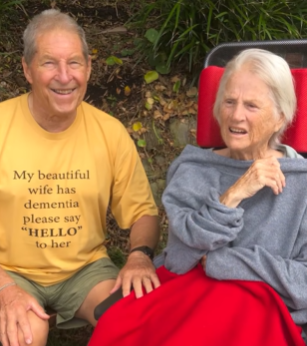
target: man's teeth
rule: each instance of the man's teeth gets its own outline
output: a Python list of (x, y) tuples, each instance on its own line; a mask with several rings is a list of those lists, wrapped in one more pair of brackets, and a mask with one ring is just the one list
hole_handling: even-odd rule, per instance
[(244, 130), (232, 128), (230, 128), (231, 133), (232, 132), (239, 133), (246, 133), (246, 131)]
[(73, 92), (73, 90), (74, 89), (64, 90), (53, 89), (53, 91), (59, 94), (61, 94), (65, 95), (69, 94)]

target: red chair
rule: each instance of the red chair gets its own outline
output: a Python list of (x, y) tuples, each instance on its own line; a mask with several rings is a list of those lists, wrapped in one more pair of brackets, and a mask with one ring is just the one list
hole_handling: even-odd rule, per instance
[[(220, 135), (219, 127), (213, 116), (213, 106), (220, 79), (224, 71), (224, 67), (229, 60), (243, 49), (252, 48), (260, 48), (269, 50), (284, 57), (293, 68), (292, 72), (295, 80), (298, 103), (298, 110), (294, 124), (285, 132), (283, 143), (288, 144), (302, 154), (307, 153), (307, 121), (307, 40), (287, 40), (283, 41), (260, 41), (222, 44), (214, 48), (208, 55), (205, 61), (205, 65), (200, 77), (199, 88), (197, 131), (197, 142), (200, 147), (208, 148), (211, 147), (223, 147), (223, 142)], [(111, 306), (118, 300), (122, 298), (122, 291), (120, 289), (96, 307), (94, 315), (96, 320)], [(163, 257), (159, 254), (154, 260), (155, 267), (160, 267), (163, 263)]]
[(263, 41), (245, 42), (221, 44), (213, 49), (208, 55), (206, 59), (204, 68), (201, 73), (199, 85), (197, 128), (197, 142), (200, 147), (208, 148), (211, 147), (223, 147), (223, 143), (217, 121), (213, 118), (213, 107), (220, 79), (223, 73), (225, 64), (234, 56), (244, 49), (253, 48), (260, 48), (268, 50), (281, 56), (289, 63), (294, 79), (297, 98), (297, 112), (293, 124), (288, 128), (283, 137), (282, 143), (289, 145), (299, 152), (306, 155), (307, 151), (307, 67), (307, 40), (284, 40), (282, 41)]

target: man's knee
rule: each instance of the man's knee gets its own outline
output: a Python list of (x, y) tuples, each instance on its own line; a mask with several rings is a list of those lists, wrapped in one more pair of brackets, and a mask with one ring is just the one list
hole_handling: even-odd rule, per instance
[(112, 280), (106, 280), (95, 285), (88, 294), (80, 307), (76, 313), (75, 317), (81, 318), (88, 321), (92, 326), (95, 326), (97, 322), (94, 317), (94, 311), (97, 305), (107, 298), (110, 294), (111, 289), (114, 288), (115, 280), (111, 279)]
[[(31, 346), (44, 346), (47, 344), (47, 340), (49, 331), (49, 327), (48, 320), (44, 320), (38, 317), (34, 312), (30, 311), (28, 313), (28, 317), (30, 322), (32, 334), (32, 341)], [(29, 346), (25, 341), (24, 336), (21, 329), (19, 328), (18, 332), (19, 344), (21, 346)]]

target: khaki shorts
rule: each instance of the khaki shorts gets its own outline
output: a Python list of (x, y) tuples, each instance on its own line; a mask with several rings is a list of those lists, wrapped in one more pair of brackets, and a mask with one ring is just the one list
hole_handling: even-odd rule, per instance
[(85, 299), (90, 290), (100, 282), (111, 279), (116, 279), (119, 270), (109, 258), (102, 258), (86, 266), (70, 278), (60, 283), (49, 286), (42, 286), (31, 281), (16, 273), (7, 270), (7, 272), (19, 286), (31, 295), (36, 298), (40, 305), (45, 308), (47, 306), (55, 310), (57, 314), (56, 324), (58, 328), (66, 329), (84, 326), (89, 323), (85, 320), (73, 317)]

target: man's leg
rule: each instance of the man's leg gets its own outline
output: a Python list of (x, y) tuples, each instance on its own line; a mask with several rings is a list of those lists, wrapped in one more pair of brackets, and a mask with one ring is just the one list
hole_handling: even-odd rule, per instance
[[(43, 320), (37, 316), (34, 312), (30, 310), (28, 313), (28, 316), (31, 327), (33, 339), (31, 346), (44, 346), (47, 344), (47, 340), (49, 331), (49, 326), (48, 321), (44, 320)], [(24, 337), (23, 334), (20, 328), (18, 328), (18, 333), (19, 345), (22, 346), (30, 346), (25, 343)]]
[(102, 258), (90, 264), (83, 268), (70, 278), (62, 283), (50, 288), (48, 296), (53, 298), (47, 302), (50, 307), (57, 311), (57, 327), (62, 329), (75, 328), (90, 324), (95, 325), (96, 321), (94, 317), (94, 311), (97, 305), (109, 296), (112, 289), (115, 283), (119, 270), (109, 258)]
[(97, 322), (94, 317), (94, 310), (98, 304), (107, 298), (110, 294), (111, 289), (115, 286), (115, 280), (107, 280), (102, 282), (101, 282), (92, 288), (93, 289), (89, 292), (84, 301), (78, 310), (75, 315), (76, 317), (81, 318), (88, 321), (91, 325), (95, 326)]
[[(39, 317), (30, 309), (28, 312), (28, 318), (30, 323), (32, 334), (33, 340), (31, 346), (45, 346), (47, 342), (48, 335), (49, 329), (49, 325), (48, 320), (44, 320)], [(18, 286), (24, 290), (29, 294), (35, 298), (42, 307), (45, 305), (45, 300), (43, 296), (43, 290), (40, 290), (38, 285), (28, 280), (22, 276), (18, 274), (13, 272), (7, 271), (7, 274), (15, 281)], [(29, 346), (25, 342), (22, 331), (18, 326), (18, 337), (20, 346)]]

